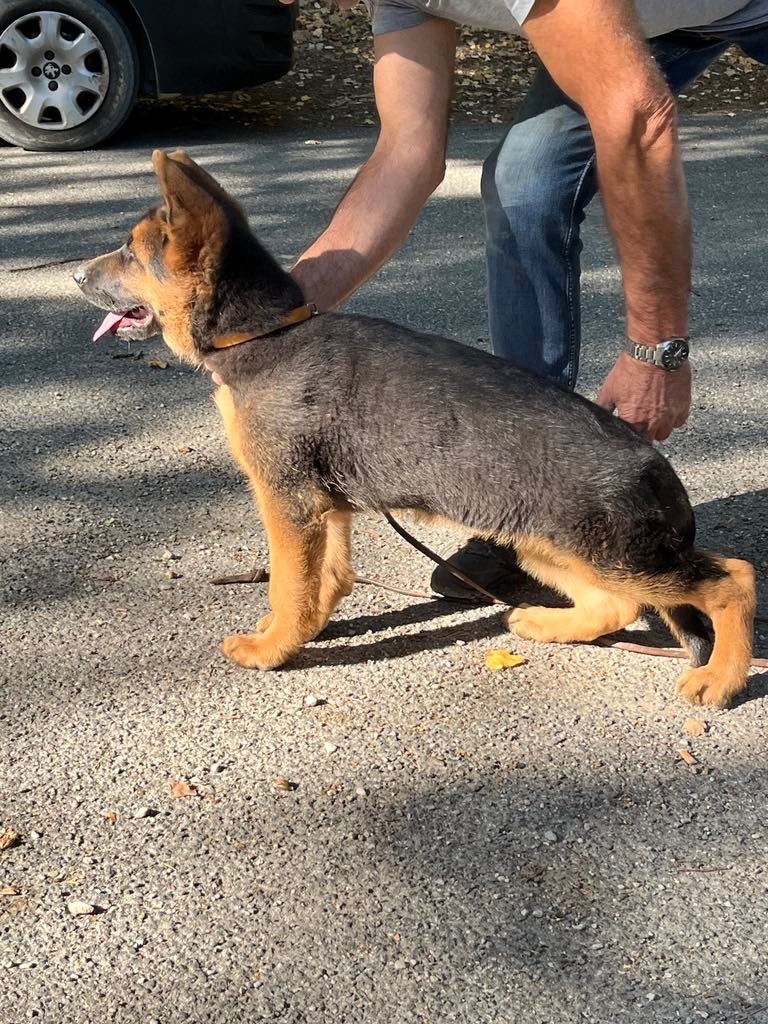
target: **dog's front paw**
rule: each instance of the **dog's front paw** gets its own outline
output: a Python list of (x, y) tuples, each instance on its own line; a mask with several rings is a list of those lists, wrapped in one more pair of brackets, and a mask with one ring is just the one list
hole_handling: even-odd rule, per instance
[(280, 649), (265, 641), (263, 634), (245, 634), (243, 635), (231, 635), (225, 638), (221, 647), (223, 654), (230, 660), (241, 667), (268, 670), (276, 668), (286, 661), (288, 656), (284, 649)]
[(735, 680), (713, 670), (706, 665), (688, 670), (677, 681), (677, 691), (682, 697), (693, 704), (723, 708), (728, 706), (736, 695), (746, 687), (746, 680)]
[(274, 618), (274, 612), (270, 611), (260, 619), (256, 626), (256, 633), (264, 633), (272, 625)]

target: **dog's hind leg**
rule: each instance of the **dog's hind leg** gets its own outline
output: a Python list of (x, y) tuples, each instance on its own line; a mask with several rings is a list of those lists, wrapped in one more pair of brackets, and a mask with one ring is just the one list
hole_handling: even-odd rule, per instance
[(305, 643), (316, 635), (325, 623), (321, 609), (322, 570), (326, 545), (327, 526), (324, 512), (303, 516), (291, 504), (290, 496), (275, 495), (259, 488), (258, 496), (269, 546), (270, 564), (269, 598), (272, 612), (262, 620), (254, 634), (227, 636), (222, 645), (223, 654), (242, 667), (268, 669), (277, 667), (289, 659)]
[(705, 615), (692, 605), (682, 605), (674, 607), (657, 610), (673, 635), (688, 654), (693, 666), (698, 667), (706, 664), (711, 656), (714, 643), (714, 634), (710, 623)]
[(352, 514), (344, 511), (331, 511), (325, 516), (325, 540), (322, 560), (320, 585), (318, 597), (318, 611), (319, 629), (324, 628), (340, 601), (352, 593), (355, 583), (355, 575), (351, 561), (351, 532)]
[(614, 632), (632, 623), (640, 614), (642, 604), (629, 593), (625, 595), (602, 585), (598, 573), (579, 558), (568, 553), (559, 551), (547, 542), (532, 539), (518, 542), (515, 546), (521, 568), (545, 584), (555, 589), (572, 601), (573, 608), (524, 607), (514, 608), (506, 615), (507, 626), (521, 638), (545, 642), (567, 643), (590, 642), (606, 634)]
[(714, 631), (714, 647), (707, 663), (689, 670), (680, 677), (677, 684), (678, 692), (692, 703), (726, 707), (745, 687), (751, 662), (756, 595), (754, 568), (747, 562), (739, 559), (723, 559), (714, 557), (712, 561), (719, 571), (693, 587), (685, 597), (684, 603), (692, 605), (710, 618)]

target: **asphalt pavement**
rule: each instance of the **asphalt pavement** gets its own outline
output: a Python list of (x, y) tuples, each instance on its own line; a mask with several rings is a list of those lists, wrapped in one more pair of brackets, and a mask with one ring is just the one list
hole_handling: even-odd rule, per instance
[[(178, 365), (157, 339), (129, 350), (116, 339), (90, 343), (99, 314), (83, 302), (70, 278), (73, 262), (116, 246), (157, 194), (149, 160), (152, 147), (183, 145), (241, 199), (263, 241), (287, 263), (319, 232), (372, 142), (371, 129), (287, 135), (154, 117), (100, 152), (47, 156), (0, 148), (0, 553), (0, 828), (21, 838), (0, 854), (0, 1020), (7, 1024), (227, 1024), (262, 1021), (284, 1024), (570, 1024), (767, 1023), (768, 672), (755, 670), (746, 696), (730, 711), (693, 711), (674, 695), (678, 662), (594, 647), (536, 646), (505, 634), (497, 612), (402, 597), (360, 586), (343, 604), (326, 634), (279, 673), (246, 672), (223, 660), (218, 648), (224, 634), (249, 628), (266, 609), (263, 585), (214, 588), (209, 579), (263, 562), (265, 540), (245, 486), (228, 455), (207, 376)], [(684, 136), (697, 242), (693, 326), (697, 390), (690, 424), (664, 447), (692, 494), (703, 544), (754, 560), (761, 580), (760, 615), (768, 616), (768, 356), (767, 352), (768, 116), (741, 114), (687, 121)], [(447, 178), (400, 253), (350, 306), (477, 344), (486, 344), (479, 169), (498, 129), (473, 126), (454, 131)], [(585, 343), (580, 390), (593, 395), (621, 340), (619, 282), (610, 242), (596, 205), (585, 228)], [(431, 567), (378, 520), (362, 518), (355, 533), (357, 571), (410, 588), (425, 588)], [(499, 646), (525, 654), (527, 665), (499, 673), (484, 667), (485, 653)], [(419, 527), (417, 533), (446, 553), (453, 547), (449, 534)], [(708, 722), (708, 732), (692, 738), (683, 727), (689, 717)], [(757, 652), (768, 655), (768, 624), (758, 624)]]

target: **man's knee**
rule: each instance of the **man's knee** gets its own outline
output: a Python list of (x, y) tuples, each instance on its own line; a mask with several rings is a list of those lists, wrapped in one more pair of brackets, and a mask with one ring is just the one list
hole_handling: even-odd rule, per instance
[(481, 192), (489, 221), (498, 216), (528, 224), (540, 224), (569, 214), (592, 155), (591, 140), (588, 129), (583, 133), (567, 123), (573, 112), (548, 111), (540, 115), (513, 125), (502, 142), (484, 161), (481, 180)]

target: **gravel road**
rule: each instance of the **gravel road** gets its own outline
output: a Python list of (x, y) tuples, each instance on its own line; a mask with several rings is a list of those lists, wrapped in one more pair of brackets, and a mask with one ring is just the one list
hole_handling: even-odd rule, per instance
[[(245, 672), (224, 661), (217, 648), (225, 633), (250, 627), (265, 608), (264, 586), (213, 588), (210, 577), (245, 570), (264, 558), (264, 538), (244, 484), (229, 459), (206, 377), (178, 365), (156, 340), (130, 353), (114, 338), (94, 348), (89, 339), (98, 317), (75, 292), (69, 262), (116, 245), (157, 194), (148, 161), (152, 146), (184, 144), (243, 201), (265, 242), (287, 262), (319, 230), (372, 141), (367, 129), (307, 135), (255, 134), (187, 119), (137, 124), (132, 138), (102, 152), (50, 156), (0, 149), (0, 427), (2, 431), (0, 827), (22, 838), (0, 854), (0, 1020), (9, 1024), (229, 1024), (235, 1022), (402, 1024), (768, 1023), (766, 948), (768, 813), (768, 672), (755, 671), (746, 698), (729, 712), (694, 712), (673, 694), (679, 663), (589, 647), (547, 647), (509, 640), (494, 610), (424, 602), (359, 587), (324, 635), (280, 673)], [(761, 577), (761, 615), (766, 616), (768, 469), (766, 218), (768, 115), (696, 117), (684, 129), (697, 241), (694, 323), (697, 387), (691, 424), (666, 445), (696, 504), (704, 542), (755, 561)], [(479, 169), (496, 129), (464, 125), (453, 136), (448, 176), (400, 255), (354, 300), (353, 307), (482, 344), (485, 337)], [(598, 208), (586, 224), (584, 392), (593, 393), (620, 339), (618, 276)], [(430, 567), (377, 520), (361, 519), (355, 537), (359, 572), (423, 589)], [(484, 654), (501, 645), (526, 655), (527, 665), (495, 674), (484, 667)], [(450, 536), (421, 528), (418, 533), (447, 553)], [(699, 738), (683, 730), (690, 716), (710, 724)], [(185, 782), (197, 794), (172, 798), (172, 782)], [(763, 622), (757, 648), (768, 655), (768, 626)]]

